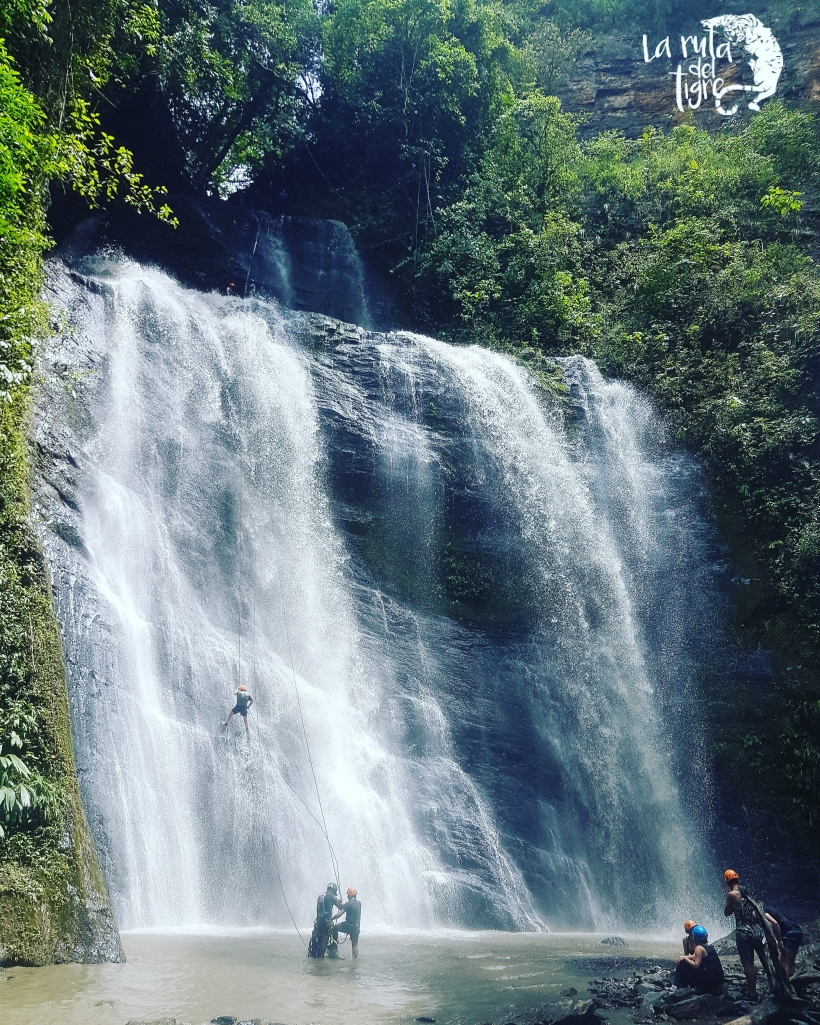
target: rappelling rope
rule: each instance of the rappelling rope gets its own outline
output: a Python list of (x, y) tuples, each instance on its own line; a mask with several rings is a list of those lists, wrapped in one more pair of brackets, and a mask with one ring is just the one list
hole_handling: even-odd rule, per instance
[[(337, 892), (341, 891), (340, 873), (338, 863), (328, 830), (302, 708), (295, 668), (287, 616), (283, 581), (275, 536), (272, 531), (273, 547), (282, 606), (282, 614), (291, 671), (301, 725), (321, 818), (321, 823), (316, 817), (302, 798), (288, 781), (277, 760), (273, 760), (283, 780), (297, 797), (320, 828), (328, 846), (332, 866), (337, 886)], [(241, 572), (237, 588), (238, 596), (238, 686), (241, 685), (241, 650), (242, 626)], [(238, 516), (236, 558), (238, 570), (240, 561), (239, 555), (242, 538), (242, 495), (241, 484), (238, 493)], [(288, 913), (304, 944), (304, 941), (294, 919), (287, 901), (277, 857), (274, 858), (281, 891)], [(254, 636), (252, 640), (252, 683), (255, 688), (256, 671), (255, 648), (255, 598), (253, 608)], [(270, 797), (264, 785), (265, 797), (269, 820), (271, 819)], [(261, 225), (260, 221), (254, 248), (255, 251)], [(257, 735), (261, 743), (257, 723)]]
[[(237, 686), (241, 685), (241, 667), (242, 615), (241, 580), (240, 556), (242, 537), (242, 495), (240, 487), (238, 491), (238, 516), (236, 556), (237, 567), (240, 572), (240, 578), (237, 583), (238, 607), (238, 682)], [(299, 929), (292, 912), (286, 895), (279, 863), (278, 853), (274, 847), (273, 858), (278, 880), (284, 903), (291, 921), (302, 944), (306, 946), (306, 942)], [(252, 688), (256, 685), (255, 604), (254, 598), (253, 610), (251, 648), (252, 656)], [(273, 817), (271, 813), (270, 796), (264, 778), (262, 784), (268, 818), (271, 822)], [(257, 724), (256, 730), (260, 745), (261, 741)], [(281, 769), (274, 758), (274, 762), (281, 773)]]
[(304, 718), (294, 664), (287, 617), (284, 589), (277, 546), (274, 533), (273, 535), (273, 546), (282, 605), (282, 613), (291, 671), (299, 714), (301, 724), (322, 822), (322, 830), (328, 846), (338, 890), (341, 891), (340, 875), (336, 856), (329, 836), (324, 812)]

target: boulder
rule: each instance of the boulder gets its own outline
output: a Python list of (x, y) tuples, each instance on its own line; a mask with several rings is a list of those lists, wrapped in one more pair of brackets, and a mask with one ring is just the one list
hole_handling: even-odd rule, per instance
[(677, 1020), (692, 1020), (707, 1017), (723, 1016), (737, 1012), (738, 1007), (734, 1000), (727, 996), (719, 996), (708, 994), (699, 995), (690, 991), (691, 995), (682, 1000), (676, 1001), (669, 1006), (665, 1013)]
[(535, 1020), (543, 1025), (595, 1025), (598, 1019), (596, 1002), (590, 999), (573, 1001), (569, 1000), (563, 1000), (542, 1009)]
[(713, 947), (719, 956), (736, 955), (737, 951), (735, 940), (735, 931), (733, 930), (729, 934), (713, 942)]
[(622, 938), (617, 936), (612, 936), (604, 939), (600, 941), (602, 945), (609, 945), (613, 946), (626, 947), (627, 945), (626, 941)]

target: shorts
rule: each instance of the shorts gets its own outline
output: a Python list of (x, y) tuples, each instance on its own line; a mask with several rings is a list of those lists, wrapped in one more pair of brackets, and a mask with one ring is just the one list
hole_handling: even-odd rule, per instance
[(782, 934), (782, 938), (783, 948), (796, 951), (803, 944), (804, 938), (802, 931), (797, 930), (795, 931)]
[(248, 709), (247, 706), (243, 707), (237, 705), (231, 710), (231, 714), (239, 714), (246, 718)]
[(360, 928), (346, 923), (343, 923), (337, 926), (338, 932), (343, 932), (348, 934), (352, 943), (356, 944), (358, 941), (360, 933)]
[(755, 951), (762, 960), (764, 948), (762, 939), (753, 933), (743, 932), (736, 932), (736, 945), (738, 954), (742, 962), (754, 962)]

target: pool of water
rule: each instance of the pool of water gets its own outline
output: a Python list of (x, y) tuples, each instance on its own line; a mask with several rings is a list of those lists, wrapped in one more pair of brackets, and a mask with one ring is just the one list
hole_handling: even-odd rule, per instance
[(678, 941), (628, 938), (627, 948), (601, 946), (600, 936), (543, 934), (473, 933), (362, 935), (359, 960), (351, 960), (349, 945), (341, 947), (342, 960), (309, 960), (296, 933), (251, 930), (188, 933), (133, 933), (122, 936), (128, 962), (120, 965), (64, 965), (39, 968), (11, 968), (0, 974), (0, 1019), (7, 1025), (124, 1025), (131, 1020), (171, 1017), (197, 1025), (219, 1015), (233, 1015), (241, 1019), (266, 1018), (296, 1025), (384, 1025), (388, 1023), (410, 1023), (418, 1016), (434, 1017), (440, 1025), (478, 1025), (483, 1022), (497, 1022), (555, 999), (572, 985), (583, 998), (590, 978), (627, 972), (626, 958), (651, 958), (663, 963), (680, 951)]

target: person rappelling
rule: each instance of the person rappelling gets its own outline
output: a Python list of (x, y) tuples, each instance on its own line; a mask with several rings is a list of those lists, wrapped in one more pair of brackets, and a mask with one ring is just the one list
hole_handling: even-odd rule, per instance
[(338, 888), (336, 883), (329, 883), (325, 892), (317, 900), (317, 913), (308, 949), (308, 957), (317, 958), (323, 958), (329, 943), (333, 937), (333, 925), (334, 909), (342, 911), (344, 907), (338, 898)]
[(240, 685), (235, 692), (235, 705), (231, 710), (227, 719), (223, 724), (223, 729), (227, 727), (234, 714), (238, 714), (242, 716), (245, 725), (246, 733), (249, 733), (247, 714), (254, 700), (248, 691), (246, 685)]
[(350, 937), (352, 956), (355, 960), (358, 956), (358, 941), (360, 932), (361, 914), (361, 904), (357, 897), (357, 891), (355, 887), (350, 887), (346, 890), (348, 899), (341, 909), (334, 917), (334, 921), (345, 915), (345, 921), (334, 927), (337, 939), (339, 931), (345, 933)]

